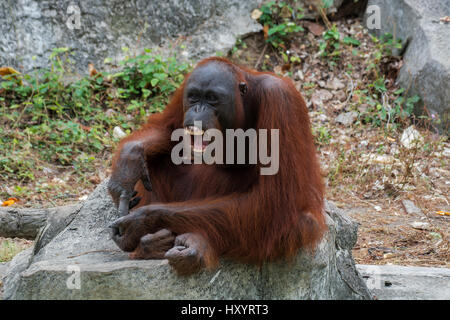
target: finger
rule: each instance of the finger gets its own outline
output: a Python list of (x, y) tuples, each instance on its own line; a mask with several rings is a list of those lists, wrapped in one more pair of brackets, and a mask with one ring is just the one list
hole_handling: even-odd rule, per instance
[(152, 239), (152, 241), (161, 245), (165, 245), (169, 246), (166, 251), (171, 249), (172, 247), (173, 249), (174, 241), (174, 237), (169, 235), (170, 236), (164, 237), (156, 237)]
[(120, 196), (121, 192), (120, 193), (121, 188), (115, 181), (113, 178), (114, 177), (111, 177), (108, 183), (108, 191), (111, 196), (116, 207), (118, 207), (119, 203)]
[(186, 234), (182, 234), (182, 235), (177, 236), (175, 240), (175, 244), (176, 246), (180, 246), (187, 247), (186, 242), (187, 242), (186, 239), (187, 239), (185, 235)]
[(152, 191), (152, 186), (150, 180), (148, 176), (148, 173), (144, 173), (142, 177), (141, 176), (141, 180), (144, 186), (147, 191)]
[(175, 246), (166, 252), (164, 256), (167, 259), (171, 259), (180, 256), (181, 252), (182, 251), (186, 249), (186, 247), (182, 246)]
[(110, 226), (109, 227), (111, 228), (110, 233), (110, 240), (113, 239), (114, 239), (114, 238), (117, 234), (118, 233), (118, 229), (114, 227)]
[(188, 254), (187, 255), (191, 257), (197, 256), (198, 254), (198, 252), (196, 248), (190, 248), (190, 250), (188, 250)]
[(147, 191), (152, 191), (152, 186), (150, 180), (149, 173), (148, 175), (148, 170), (146, 162), (144, 158), (142, 158), (142, 163), (143, 173), (141, 179), (142, 182), (144, 186)]
[(162, 229), (158, 231), (159, 232), (154, 233), (154, 236), (158, 238), (162, 238), (169, 237), (169, 236), (175, 238), (174, 233), (167, 229)]
[(115, 228), (112, 228), (110, 235), (111, 235), (111, 239), (117, 244), (119, 244), (120, 238), (121, 240), (121, 235), (119, 231), (119, 228), (113, 227)]
[(129, 203), (129, 210), (130, 210), (136, 206), (137, 205), (138, 205), (141, 199), (141, 197), (136, 197), (132, 199)]
[(110, 228), (114, 230), (115, 229), (118, 227), (117, 220), (116, 220), (113, 222), (109, 225), (108, 224), (108, 228)]
[(119, 230), (119, 227), (124, 223), (124, 219), (123, 218), (119, 218), (117, 219), (108, 226), (110, 228), (114, 230)]
[(146, 235), (142, 237), (141, 237), (140, 241), (142, 245), (146, 245), (151, 243), (152, 242), (154, 238), (153, 234), (148, 234)]
[(180, 257), (180, 252), (176, 251), (175, 249), (175, 251), (171, 249), (164, 254), (164, 259), (168, 259), (170, 263), (173, 259), (174, 260), (179, 257)]
[(122, 195), (120, 198), (119, 207), (118, 211), (120, 216), (125, 216), (129, 213), (129, 209), (130, 197), (125, 195)]

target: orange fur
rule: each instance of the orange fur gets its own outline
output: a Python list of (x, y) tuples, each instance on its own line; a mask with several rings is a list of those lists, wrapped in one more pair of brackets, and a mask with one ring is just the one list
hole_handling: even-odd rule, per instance
[(238, 90), (238, 82), (246, 81), (249, 92), (236, 103), (236, 128), (279, 129), (280, 137), (280, 152), (279, 173), (271, 176), (260, 175), (258, 167), (222, 167), (218, 165), (173, 165), (170, 159), (170, 151), (175, 142), (169, 141), (172, 130), (183, 127), (183, 114), (182, 99), (185, 83), (176, 91), (171, 101), (162, 113), (152, 115), (141, 129), (122, 140), (116, 155), (120, 153), (121, 146), (127, 141), (140, 140), (144, 142), (150, 177), (154, 190), (148, 193), (139, 182), (137, 189), (142, 199), (140, 205), (157, 204), (171, 209), (176, 213), (164, 217), (162, 222), (165, 227), (178, 234), (191, 232), (201, 234), (208, 242), (211, 249), (206, 258), (207, 267), (215, 267), (219, 256), (225, 256), (244, 262), (259, 264), (281, 258), (293, 258), (300, 248), (313, 248), (321, 238), (326, 228), (323, 212), (323, 185), (310, 126), (310, 122), (305, 102), (290, 80), (273, 74), (254, 71), (236, 65), (223, 58), (208, 58), (198, 64), (216, 63), (232, 70), (236, 78), (236, 96), (240, 97)]

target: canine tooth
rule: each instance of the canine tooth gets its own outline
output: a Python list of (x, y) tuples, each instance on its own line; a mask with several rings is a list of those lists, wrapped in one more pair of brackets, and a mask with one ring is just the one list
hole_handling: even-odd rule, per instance
[(193, 126), (189, 126), (184, 128), (185, 133), (187, 134), (196, 136), (197, 135), (203, 135), (205, 131), (200, 129), (200, 128)]

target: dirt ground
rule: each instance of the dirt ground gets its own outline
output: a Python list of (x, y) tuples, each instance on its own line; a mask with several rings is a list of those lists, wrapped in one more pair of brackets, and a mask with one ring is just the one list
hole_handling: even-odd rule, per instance
[[(450, 216), (437, 214), (450, 211), (450, 203), (448, 198), (450, 182), (450, 145), (447, 137), (440, 135), (431, 127), (416, 126), (425, 142), (412, 150), (403, 147), (400, 141), (403, 129), (388, 130), (384, 127), (375, 127), (360, 120), (362, 112), (358, 103), (358, 88), (363, 88), (370, 79), (366, 69), (370, 53), (376, 50), (371, 38), (363, 28), (359, 19), (348, 19), (336, 22), (342, 35), (353, 37), (361, 42), (356, 55), (352, 47), (342, 51), (338, 65), (330, 69), (329, 63), (317, 56), (320, 35), (314, 35), (305, 24), (305, 32), (290, 43), (290, 54), (298, 54), (302, 63), (289, 65), (287, 70), (279, 53), (275, 50), (265, 47), (263, 35), (256, 35), (242, 40), (246, 45), (237, 47), (232, 56), (233, 60), (252, 67), (264, 68), (292, 77), (308, 103), (311, 119), (315, 133), (327, 191), (326, 197), (348, 213), (359, 224), (358, 241), (353, 251), (356, 262), (362, 264), (392, 264), (416, 266), (450, 267), (449, 238)], [(42, 174), (37, 180), (44, 181), (49, 185), (58, 184), (58, 188), (48, 188), (44, 195), (40, 193), (24, 195), (17, 206), (50, 206), (74, 203), (92, 191), (100, 180), (107, 176), (110, 155), (105, 155), (103, 165), (95, 179), (74, 179), (72, 171), (59, 168)], [(9, 260), (15, 254), (33, 243), (25, 240), (0, 238), (0, 262)], [(339, 114), (352, 111), (358, 111), (358, 120), (349, 125), (344, 125), (335, 121)], [(15, 181), (9, 181), (2, 188), (14, 189)], [(394, 84), (388, 94), (396, 90)], [(66, 197), (57, 196), (62, 194), (70, 195)], [(404, 204), (409, 202), (408, 211)], [(79, 182), (75, 186), (71, 180)]]
[[(449, 195), (450, 177), (450, 145), (447, 137), (438, 134), (433, 127), (419, 124), (416, 128), (426, 141), (412, 150), (404, 147), (400, 144), (402, 129), (376, 128), (361, 121), (362, 115), (356, 89), (368, 87), (370, 76), (366, 70), (370, 60), (370, 55), (377, 50), (370, 36), (361, 24), (361, 19), (344, 19), (336, 23), (342, 37), (347, 36), (357, 39), (361, 42), (356, 56), (352, 49), (343, 50), (337, 66), (330, 70), (328, 63), (317, 57), (318, 45), (321, 37), (308, 32), (304, 38), (294, 40), (289, 51), (295, 51), (303, 59), (300, 66), (291, 66), (290, 74), (309, 105), (312, 125), (316, 129), (316, 141), (327, 187), (327, 197), (359, 223), (358, 240), (353, 252), (356, 262), (362, 264), (390, 264), (418, 266), (450, 267), (449, 241), (450, 217), (437, 214), (450, 211)], [(254, 67), (264, 50), (264, 42), (260, 34), (245, 41), (247, 49), (237, 51), (238, 61)], [(277, 53), (265, 51), (269, 70), (282, 71), (285, 66)], [(357, 121), (351, 125), (336, 123), (337, 115), (354, 110), (359, 112)], [(406, 211), (403, 201), (411, 201), (413, 207)], [(318, 139), (320, 130), (326, 133), (325, 139)], [(393, 82), (389, 94), (398, 89)], [(350, 73), (346, 67), (352, 65)]]

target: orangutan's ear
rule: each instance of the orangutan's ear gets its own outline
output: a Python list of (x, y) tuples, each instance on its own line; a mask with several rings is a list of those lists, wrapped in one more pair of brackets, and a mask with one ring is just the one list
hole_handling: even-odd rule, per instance
[(244, 82), (240, 82), (239, 85), (239, 89), (240, 93), (242, 96), (246, 94), (248, 90), (247, 84)]

